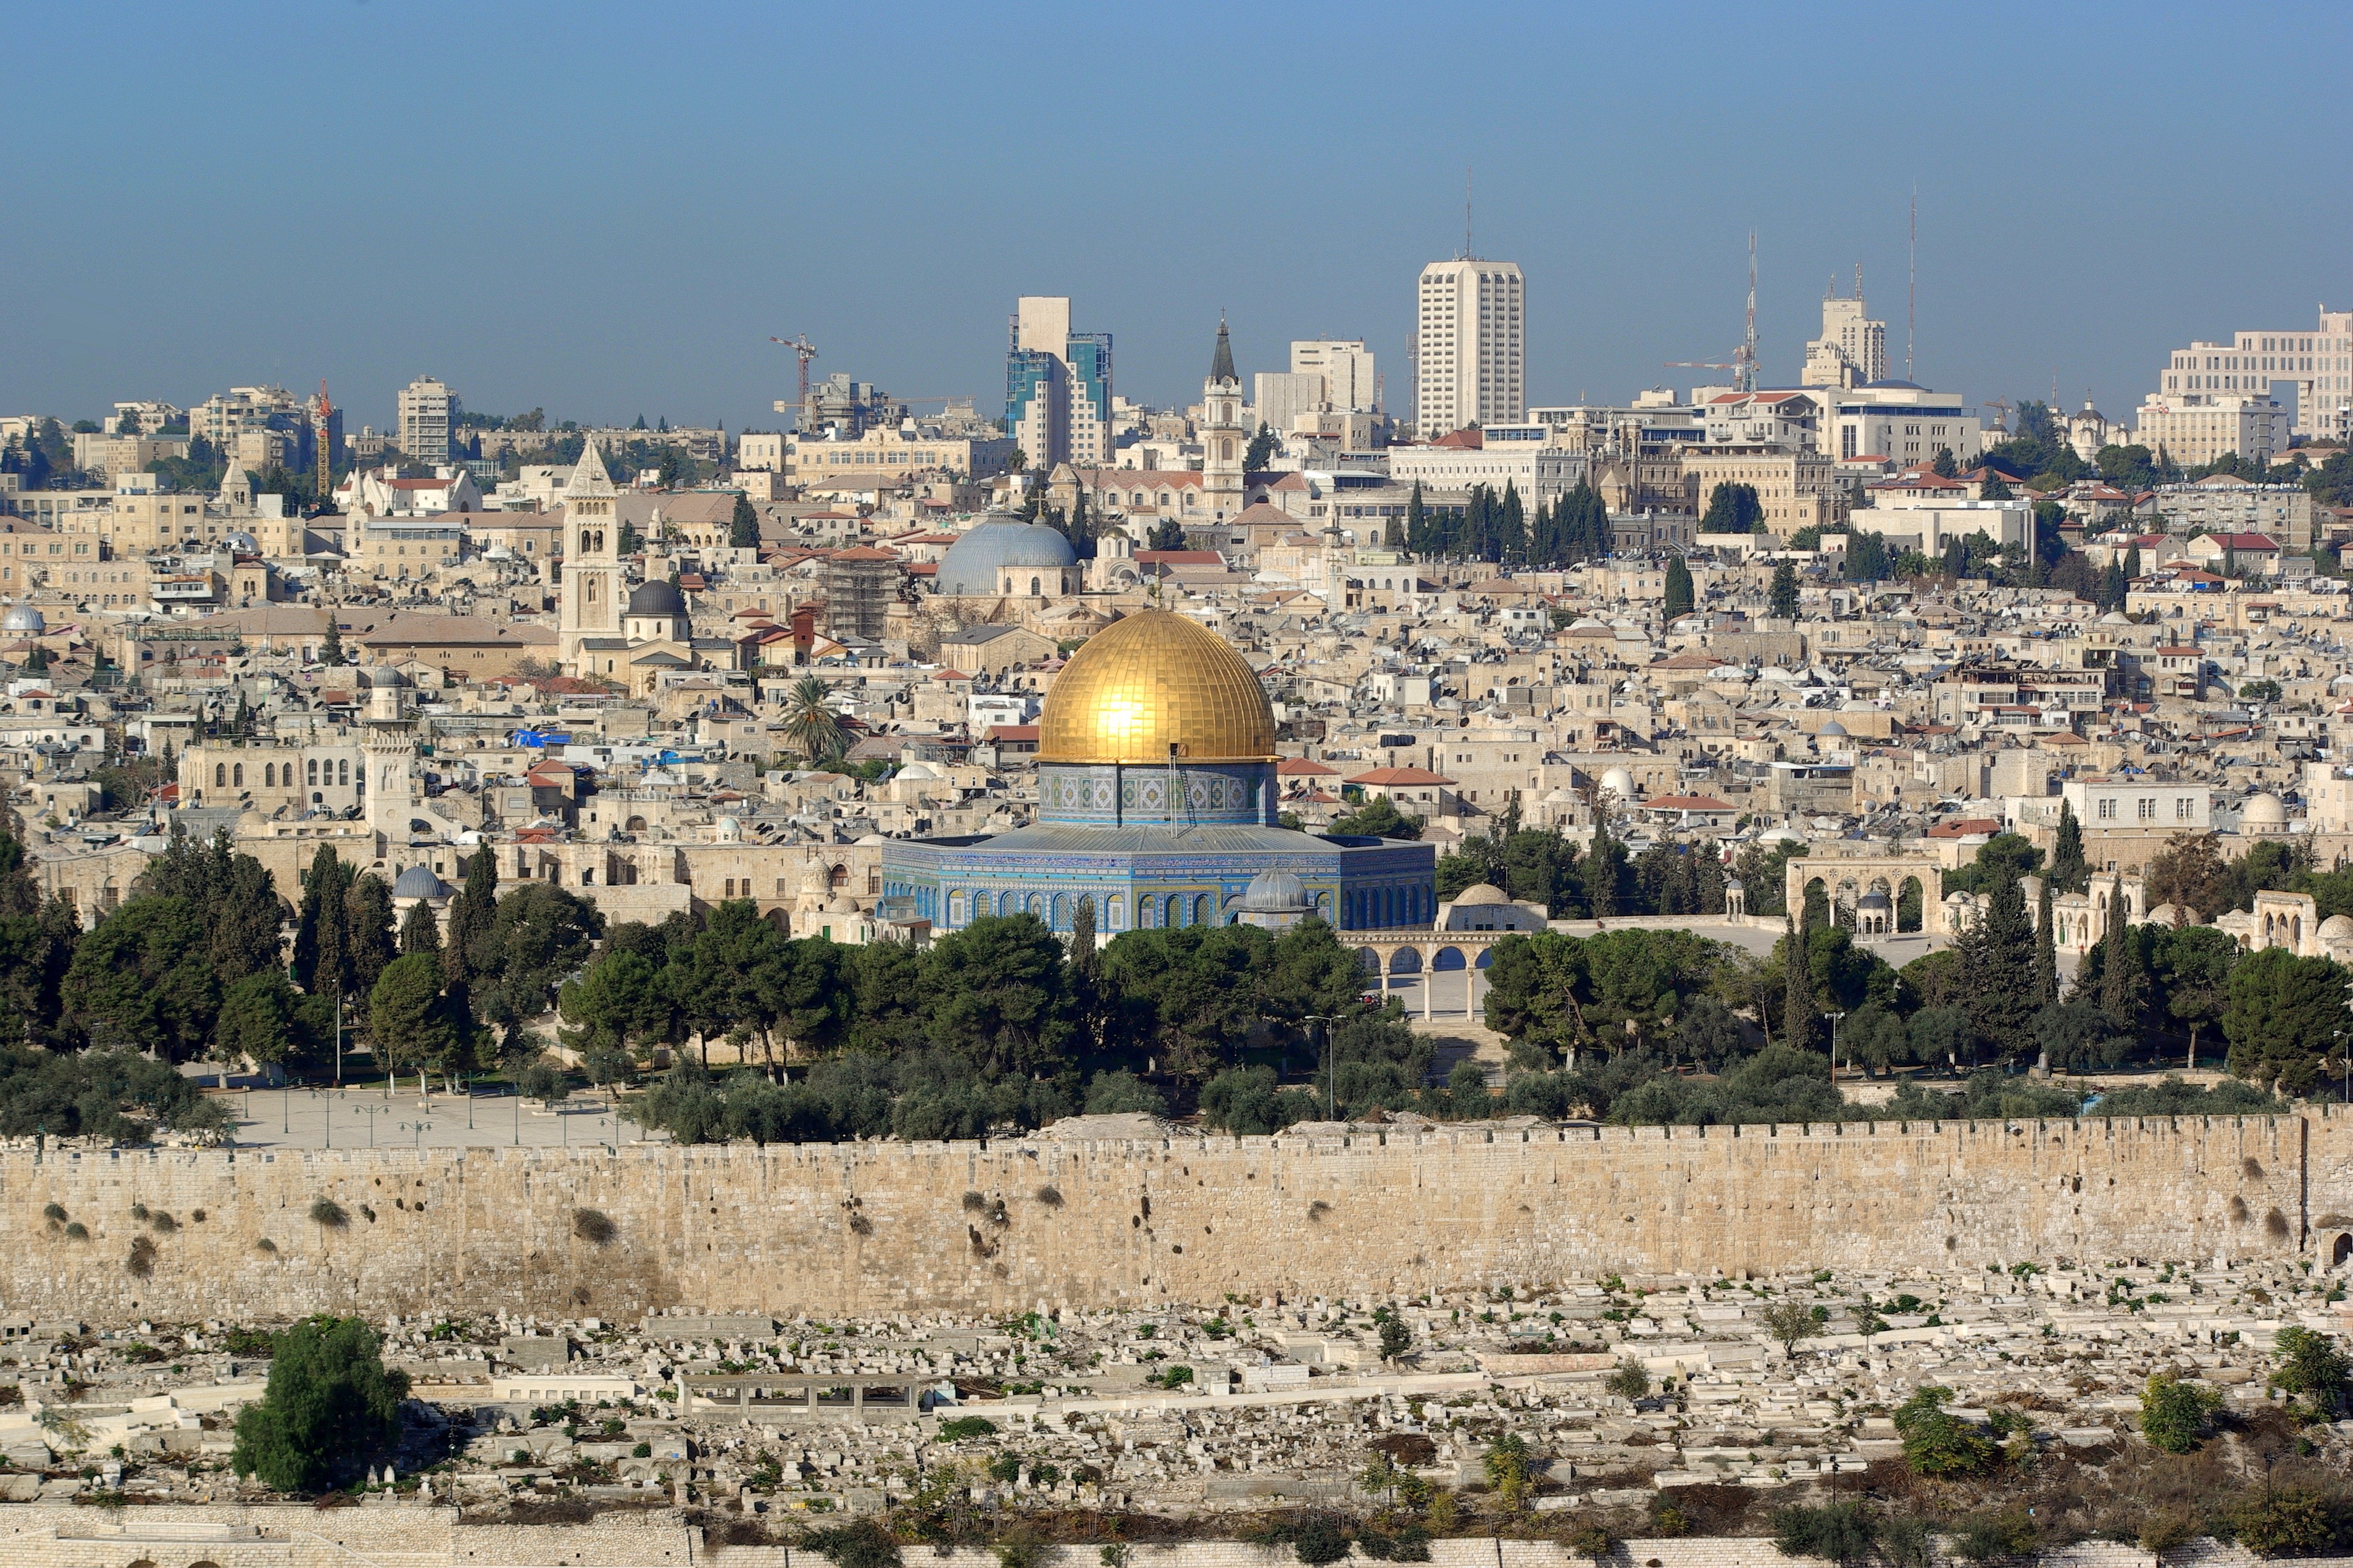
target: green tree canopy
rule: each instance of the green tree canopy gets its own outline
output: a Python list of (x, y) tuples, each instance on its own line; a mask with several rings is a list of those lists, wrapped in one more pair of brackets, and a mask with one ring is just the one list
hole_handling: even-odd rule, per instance
[(230, 1464), (239, 1477), (253, 1477), (276, 1490), (299, 1493), (320, 1492), (352, 1477), (359, 1468), (396, 1445), (399, 1430), (399, 1408), (407, 1393), (406, 1374), (384, 1367), (378, 1336), (359, 1319), (316, 1316), (274, 1335), (270, 1370), (264, 1395), (239, 1414)]

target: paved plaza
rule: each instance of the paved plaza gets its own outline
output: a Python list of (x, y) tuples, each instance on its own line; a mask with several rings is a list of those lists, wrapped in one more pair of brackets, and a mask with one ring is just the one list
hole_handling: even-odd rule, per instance
[(228, 1090), (215, 1094), (237, 1114), (235, 1139), (238, 1147), (343, 1148), (412, 1148), (613, 1146), (667, 1139), (615, 1116), (608, 1096), (580, 1096), (554, 1110), (522, 1097), (506, 1086), (482, 1086), (470, 1094), (436, 1092), (423, 1097), (411, 1079), (387, 1097), (381, 1082), (364, 1087)]

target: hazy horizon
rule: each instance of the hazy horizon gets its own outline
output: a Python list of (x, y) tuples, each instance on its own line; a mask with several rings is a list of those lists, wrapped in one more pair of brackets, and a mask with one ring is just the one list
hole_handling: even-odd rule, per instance
[[(812, 373), (846, 372), (906, 398), (969, 395), (990, 415), (1002, 408), (1005, 321), (1018, 293), (1070, 294), (1076, 328), (1113, 334), (1117, 390), (1164, 406), (1196, 398), (1222, 310), (1242, 373), (1284, 369), (1293, 337), (1366, 337), (1402, 414), (1414, 275), (1462, 246), (1464, 168), (1475, 169), (1475, 249), (1526, 270), (1532, 404), (1723, 380), (1666, 361), (1724, 359), (1741, 336), (1748, 229), (1759, 234), (1758, 322), (1767, 381), (1793, 379), (1827, 282), (1849, 289), (1857, 262), (1902, 374), (1911, 192), (1919, 191), (1917, 379), (1971, 399), (2093, 396), (2113, 418), (2130, 413), (2168, 348), (2242, 329), (2309, 327), (2317, 306), (2353, 307), (2341, 179), (2349, 138), (2333, 71), (2353, 28), (2341, 8), (1983, 8), (1958, 15), (1831, 5), (1661, 26), (1632, 12), (1493, 8), (1444, 21), (1406, 7), (904, 13), (878, 28), (868, 13), (757, 7), (501, 7), (350, 3), (296, 10), (227, 4), (193, 27), (177, 13), (109, 12), (101, 49), (84, 10), (22, 11), (10, 117), (24, 152), (9, 311), (0, 321), (0, 410), (98, 418), (118, 397), (193, 402), (234, 384), (329, 385), (353, 429), (389, 424), (396, 387), (433, 373), (481, 412), (778, 429), (795, 366), (767, 338), (806, 333), (822, 350)], [(2250, 132), (2280, 129), (2275, 157)]]

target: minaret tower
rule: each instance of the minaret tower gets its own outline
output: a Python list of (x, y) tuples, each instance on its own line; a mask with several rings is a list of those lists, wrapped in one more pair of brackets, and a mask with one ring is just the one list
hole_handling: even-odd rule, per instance
[(586, 444), (566, 488), (565, 556), (559, 597), (559, 659), (569, 673), (585, 673), (580, 647), (590, 639), (618, 638), (622, 624), (620, 523), (617, 507), (618, 493), (592, 440)]
[(1209, 376), (1204, 385), (1204, 415), (1200, 433), (1203, 445), (1204, 501), (1213, 521), (1227, 522), (1244, 510), (1244, 465), (1250, 435), (1241, 427), (1241, 387), (1233, 361), (1226, 323), (1221, 316)]

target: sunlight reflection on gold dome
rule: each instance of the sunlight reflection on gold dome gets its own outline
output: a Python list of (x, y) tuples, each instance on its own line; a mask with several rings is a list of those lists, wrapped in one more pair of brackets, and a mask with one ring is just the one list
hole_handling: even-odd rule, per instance
[(1275, 725), (1270, 704), (1256, 676), (1238, 652), (1216, 633), (1175, 612), (1154, 610), (1130, 615), (1089, 639), (1057, 677), (1043, 705), (1037, 759), (1042, 763), (1167, 763), (1174, 742), (1182, 759), (1197, 762), (1273, 759)]

